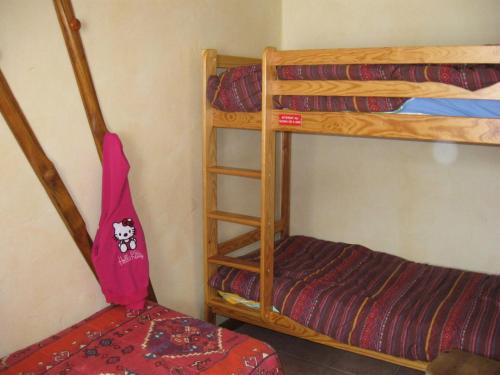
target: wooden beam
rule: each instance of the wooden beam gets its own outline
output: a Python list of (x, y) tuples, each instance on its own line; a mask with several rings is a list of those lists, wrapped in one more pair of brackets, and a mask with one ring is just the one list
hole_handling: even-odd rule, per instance
[(221, 55), (217, 55), (217, 67), (220, 68), (230, 68), (234, 67), (247, 65), (260, 64), (261, 60), (257, 58), (242, 57), (236, 56)]
[(212, 167), (208, 167), (208, 171), (211, 173), (236, 176), (257, 179), (261, 179), (261, 171), (259, 170), (248, 169), (238, 168), (233, 168), (218, 166), (214, 166)]
[(102, 160), (102, 147), (103, 137), (107, 130), (99, 104), (96, 92), (82, 42), (79, 32), (80, 26), (80, 22), (76, 17), (70, 0), (54, 0), (55, 8), (75, 75), (89, 124), (100, 159)]
[[(419, 115), (401, 114), (367, 113), (321, 112), (299, 112), (274, 110), (272, 116), (272, 128), (277, 131), (288, 131), (295, 132), (353, 136), (400, 139), (447, 141), (463, 143), (500, 145), (500, 119), (491, 119)], [(300, 126), (279, 125), (279, 115), (284, 113), (300, 114), (302, 122)]]
[[(244, 233), (226, 241), (219, 244), (218, 247), (218, 254), (223, 255), (227, 254), (244, 247), (252, 244), (260, 240), (260, 228)], [(281, 220), (275, 223), (275, 232), (283, 232), (285, 228), (284, 222)]]
[(225, 266), (256, 273), (260, 272), (259, 264), (249, 261), (243, 259), (226, 256), (220, 255), (216, 255), (208, 258), (208, 262), (213, 264)]
[(10, 88), (2, 72), (0, 70), (0, 110), (3, 116), (36, 175), (39, 179), (46, 192), (61, 218), (82, 255), (93, 273), (97, 277), (96, 273), (91, 260), (92, 241), (87, 231), (85, 223), (71, 196), (54, 165), (48, 158), (37, 139)]
[(270, 63), (270, 58), (275, 51), (275, 48), (266, 48), (263, 55), (262, 82), (262, 110), (261, 167), (262, 174), (261, 193), (261, 220), (260, 265), (261, 269), (260, 276), (260, 295), (261, 313), (262, 319), (267, 319), (268, 315), (272, 310), (273, 286), (274, 253), (275, 231), (275, 189), (276, 147), (275, 142), (276, 136), (271, 126), (273, 117), (272, 111), (273, 105), (272, 94), (270, 90), (270, 82), (276, 78), (276, 72)]
[(288, 132), (282, 133), (281, 148), (281, 198), (280, 217), (281, 215), (280, 223), (282, 223), (281, 239), (284, 239), (288, 237), (290, 233), (290, 208), (291, 194), (290, 190), (291, 180), (291, 157), (292, 133)]
[(248, 215), (239, 214), (216, 210), (209, 212), (207, 216), (212, 219), (220, 220), (222, 221), (234, 223), (256, 227), (260, 227), (260, 218)]
[(202, 155), (203, 183), (203, 232), (204, 254), (204, 279), (205, 301), (205, 320), (215, 324), (215, 315), (206, 301), (216, 296), (216, 291), (209, 286), (209, 281), (212, 275), (216, 270), (216, 266), (208, 263), (208, 259), (213, 256), (217, 255), (218, 235), (218, 223), (216, 219), (209, 217), (209, 213), (217, 210), (217, 175), (209, 172), (209, 167), (217, 164), (217, 131), (214, 127), (213, 114), (213, 109), (207, 99), (206, 93), (208, 80), (209, 76), (216, 74), (217, 55), (217, 51), (212, 49), (203, 50), (202, 59), (202, 98), (203, 120), (203, 151)]
[(461, 64), (465, 63), (472, 64), (497, 64), (500, 60), (500, 46), (439, 46), (417, 47), (395, 47), (373, 48), (348, 48), (275, 51), (269, 57), (271, 65), (306, 65), (329, 64)]
[[(72, 5), (71, 0), (54, 0), (55, 8), (75, 75), (84, 107), (97, 150), (100, 159), (102, 162), (102, 151), (104, 134), (108, 131), (103, 118), (86, 56), (81, 38), (79, 32), (80, 26), (80, 22), (76, 17)], [(148, 299), (154, 302), (158, 302), (152, 285), (151, 280), (149, 280), (148, 289)]]
[(261, 112), (225, 112), (213, 109), (211, 109), (212, 116), (213, 126), (219, 128), (231, 128), (236, 129), (257, 130), (261, 130)]
[(271, 83), (273, 95), (291, 95), (314, 96), (359, 96), (382, 97), (402, 97), (411, 98), (416, 97), (431, 98), (485, 99), (500, 100), (500, 83), (476, 91), (472, 91), (448, 84), (433, 82), (379, 81), (320, 80), (278, 80)]

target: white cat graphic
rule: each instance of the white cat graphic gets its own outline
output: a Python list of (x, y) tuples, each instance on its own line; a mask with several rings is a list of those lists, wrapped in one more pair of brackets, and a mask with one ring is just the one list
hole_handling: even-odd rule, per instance
[(114, 232), (114, 237), (118, 242), (118, 246), (121, 252), (124, 253), (128, 250), (134, 250), (136, 247), (135, 229), (134, 225), (133, 220), (129, 218), (125, 218), (120, 222), (113, 222)]

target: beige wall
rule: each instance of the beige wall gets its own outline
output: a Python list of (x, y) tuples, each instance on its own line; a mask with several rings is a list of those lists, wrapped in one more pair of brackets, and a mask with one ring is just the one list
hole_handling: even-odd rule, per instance
[[(279, 46), (282, 33), (283, 48), (346, 47), (427, 44), (498, 43), (499, 2), (495, 0), (470, 1), (466, 0), (416, 1), (378, 0), (372, 11), (374, 1), (284, 0), (282, 18), (279, 0), (119, 0), (74, 0), (75, 9), (83, 24), (82, 34), (108, 127), (120, 134), (132, 166), (131, 181), (135, 201), (147, 235), (151, 261), (151, 274), (160, 302), (199, 317), (202, 302), (201, 205), (200, 49), (210, 47), (231, 54), (259, 55), (265, 45)], [(498, 273), (500, 168), (499, 148), (309, 136), (294, 136), (292, 231), (326, 238), (356, 242), (418, 260)], [(29, 344), (74, 322), (105, 305), (97, 285), (11, 135), (0, 118), (0, 190), (0, 223), (2, 238), (0, 262), (0, 355)], [(0, 0), (0, 65), (49, 157), (55, 162), (85, 218), (91, 235), (95, 234), (99, 210), (100, 168), (51, 2), (47, 0)], [(228, 164), (258, 167), (258, 134), (221, 131), (221, 159)], [(222, 182), (221, 207), (258, 215), (258, 183), (227, 177)]]
[[(375, 249), (396, 254), (414, 260), (486, 272), (500, 272), (499, 244), (500, 240), (500, 148), (449, 144), (294, 135), (293, 147), (292, 210), (292, 232), (308, 234), (333, 240), (360, 243)], [(500, 43), (500, 2), (496, 0), (405, 0), (357, 0), (347, 1), (325, 0), (283, 0), (282, 49), (422, 45)]]
[[(199, 317), (202, 309), (201, 174), (201, 91), (200, 53), (202, 48), (217, 48), (222, 53), (258, 56), (266, 45), (278, 45), (280, 38), (280, 1), (261, 0), (249, 2), (241, 0), (74, 0), (74, 7), (83, 24), (82, 35), (106, 121), (110, 129), (120, 134), (132, 168), (130, 178), (135, 202), (147, 236), (151, 262), (151, 275), (160, 303)], [(85, 317), (105, 304), (96, 283), (4, 122), (0, 116), (0, 192), (0, 222), (2, 242), (0, 256), (0, 356), (35, 341)], [(100, 201), (100, 167), (51, 0), (0, 0), (0, 65), (43, 147), (54, 162), (81, 210), (93, 237), (97, 227)]]

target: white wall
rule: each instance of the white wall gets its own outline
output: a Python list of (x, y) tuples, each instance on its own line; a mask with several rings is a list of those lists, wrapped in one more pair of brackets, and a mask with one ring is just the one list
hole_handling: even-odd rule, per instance
[[(321, 238), (362, 244), (374, 249), (396, 254), (414, 260), (466, 269), (496, 273), (500, 272), (500, 167), (500, 147), (494, 147), (336, 137), (294, 135), (293, 147), (292, 194), (292, 232), (313, 235)], [(500, 2), (496, 0), (405, 0), (347, 0), (282, 0), (282, 49), (425, 45), (443, 45), (500, 43)]]
[[(203, 303), (201, 201), (201, 49), (216, 48), (222, 53), (259, 56), (264, 46), (280, 44), (280, 2), (264, 0), (249, 1), (237, 0), (73, 0), (74, 8), (83, 25), (81, 33), (108, 128), (120, 134), (132, 168), (130, 178), (133, 196), (147, 236), (151, 265), (151, 277), (160, 302), (191, 315), (200, 316)], [(0, 257), (0, 356), (54, 333), (94, 312), (105, 304), (97, 284), (1, 117), (0, 122), (0, 192), (0, 223), (2, 242)], [(100, 206), (100, 166), (52, 3), (48, 0), (1, 0), (0, 5), (0, 65), (11, 87), (47, 154), (54, 162), (87, 222), (89, 232), (93, 236), (97, 227)]]

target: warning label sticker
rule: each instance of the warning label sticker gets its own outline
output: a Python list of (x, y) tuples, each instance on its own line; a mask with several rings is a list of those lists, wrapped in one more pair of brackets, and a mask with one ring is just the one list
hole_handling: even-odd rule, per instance
[(279, 125), (288, 126), (301, 126), (302, 124), (302, 115), (300, 114), (287, 114), (281, 113), (283, 114), (279, 114)]

